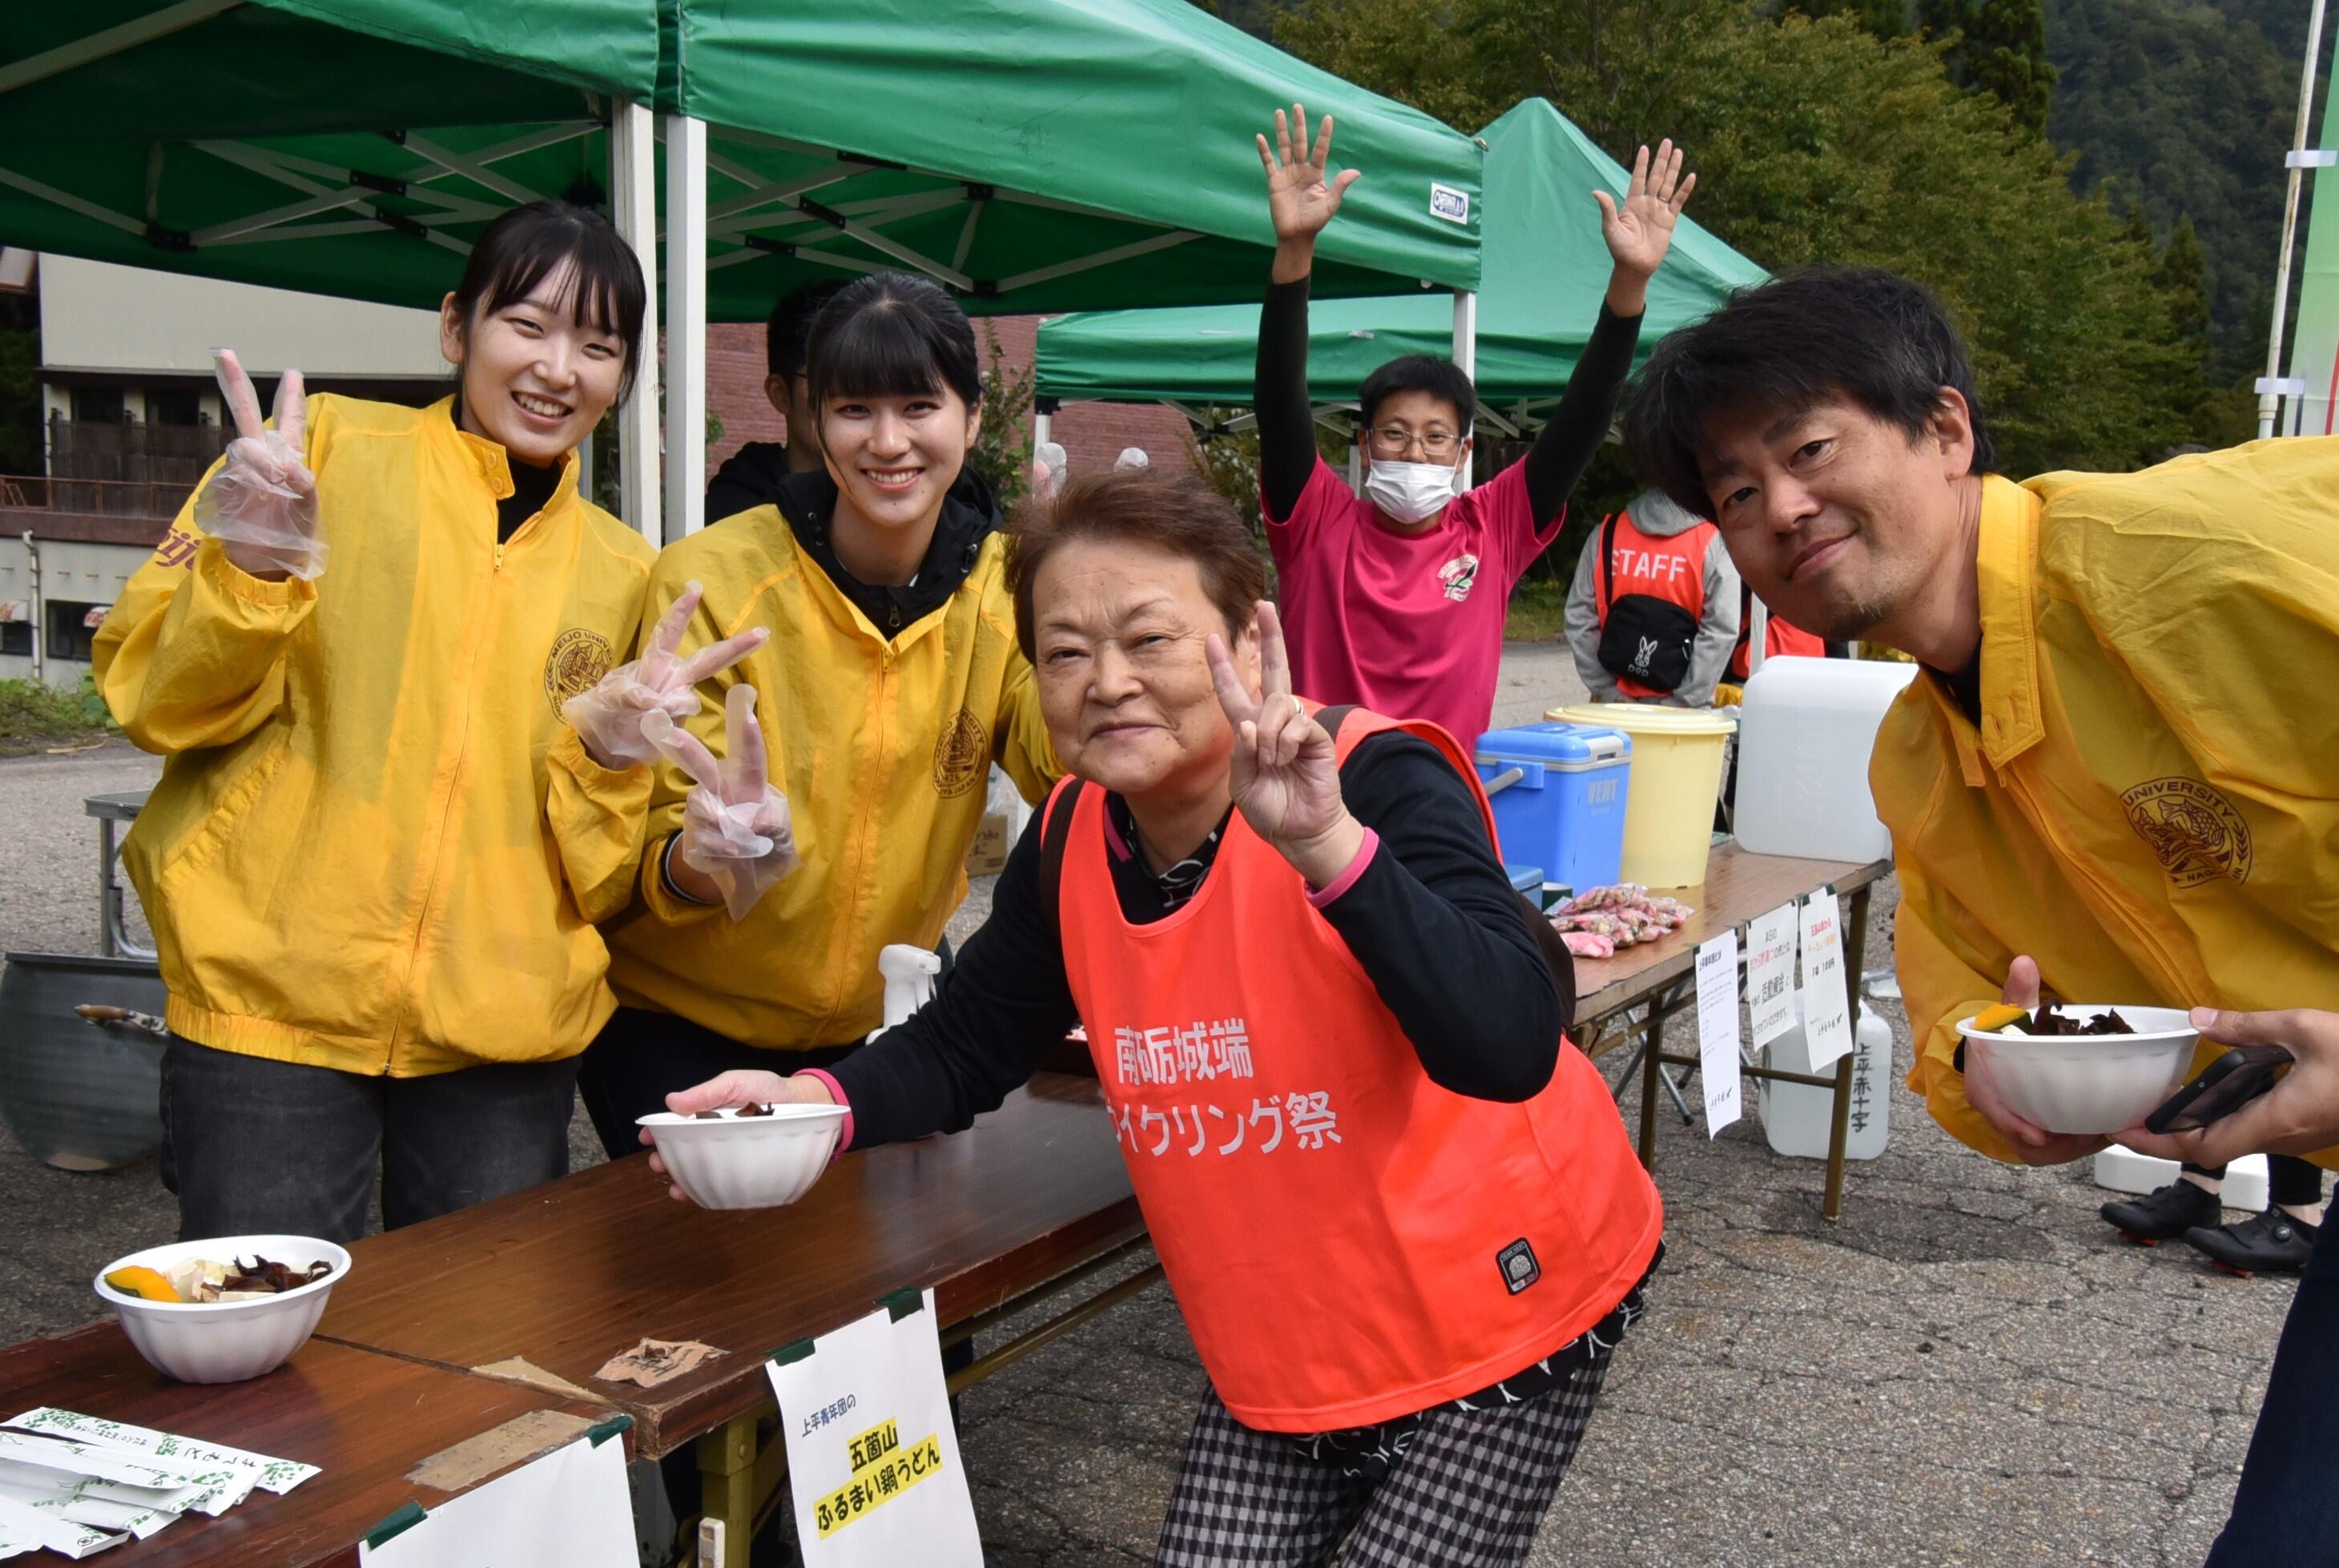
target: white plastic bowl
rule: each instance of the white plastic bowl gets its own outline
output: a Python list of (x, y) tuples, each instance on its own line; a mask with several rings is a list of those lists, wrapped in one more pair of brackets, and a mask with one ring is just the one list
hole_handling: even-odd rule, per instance
[[(115, 1309), (124, 1333), (148, 1363), (169, 1377), (192, 1385), (246, 1381), (271, 1372), (292, 1356), (310, 1338), (334, 1287), (348, 1273), (351, 1259), (344, 1248), (323, 1239), (287, 1235), (249, 1235), (173, 1243), (128, 1255), (108, 1265), (93, 1282), (97, 1294)], [(270, 1297), (231, 1302), (156, 1303), (120, 1291), (106, 1284), (104, 1276), (138, 1265), (165, 1273), (181, 1263), (199, 1258), (225, 1263), (263, 1257), (301, 1270), (321, 1260), (332, 1264), (332, 1272), (323, 1278)]]
[(2132, 1035), (2033, 1037), (2010, 1031), (1977, 1031), (1969, 1016), (1957, 1025), (1969, 1050), (1987, 1056), (1992, 1078), (2010, 1109), (2048, 1132), (2104, 1135), (2138, 1125), (2185, 1080), (2200, 1037), (2183, 1009), (2065, 1003), (2060, 1011), (2083, 1021), (2100, 1012), (2115, 1011), (2137, 1031)]
[(775, 1104), (771, 1115), (742, 1118), (726, 1109), (718, 1119), (699, 1119), (666, 1111), (638, 1118), (638, 1125), (650, 1129), (669, 1176), (694, 1203), (709, 1209), (757, 1208), (792, 1204), (812, 1187), (830, 1161), (842, 1131), (846, 1110), (838, 1105)]

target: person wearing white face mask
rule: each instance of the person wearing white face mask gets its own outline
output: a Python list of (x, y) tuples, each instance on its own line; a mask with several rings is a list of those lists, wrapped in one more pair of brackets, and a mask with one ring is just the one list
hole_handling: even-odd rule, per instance
[(1315, 244), (1358, 171), (1327, 178), (1331, 118), (1311, 142), (1302, 109), (1277, 114), (1277, 147), (1258, 139), (1278, 247), (1261, 320), (1254, 401), (1261, 446), (1261, 488), (1297, 689), (1319, 702), (1360, 704), (1391, 715), (1431, 720), (1468, 743), (1489, 726), (1508, 595), (1521, 576), (1558, 535), (1568, 497), (1606, 433), (1636, 346), (1648, 281), (1667, 251), (1674, 225), (1696, 182), (1671, 142), (1641, 151), (1623, 202), (1595, 191), (1614, 267), (1599, 319), (1555, 410), (1528, 455), (1475, 489), (1465, 488), (1475, 397), (1470, 377), (1449, 359), (1410, 355), (1378, 368), (1359, 390), (1360, 432), (1368, 463), (1364, 495), (1358, 498), (1316, 450), (1307, 371), (1308, 282)]

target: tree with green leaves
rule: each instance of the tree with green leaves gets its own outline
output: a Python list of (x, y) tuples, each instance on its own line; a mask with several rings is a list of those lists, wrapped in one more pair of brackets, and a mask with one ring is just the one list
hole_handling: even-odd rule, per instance
[(2007, 105), (2019, 123), (2037, 134), (2045, 134), (2050, 98), (2058, 73), (2047, 57), (2046, 22), (2040, 0), (1919, 0), (1920, 25), (1945, 45), (1945, 58), (1952, 76), (1968, 88), (1991, 94)]
[(1964, 92), (1946, 75), (1939, 44), (1875, 38), (1847, 17), (1774, 16), (1729, 0), (1313, 0), (1280, 18), (1277, 41), (1315, 64), (1465, 124), (1481, 124), (1522, 97), (1539, 94), (1563, 108), (1601, 145), (1627, 163), (1635, 145), (1670, 133), (1685, 145), (1701, 177), (1696, 218), (1772, 271), (1819, 261), (1880, 265), (1929, 285), (1956, 314), (1972, 347), (1980, 390), (2008, 472), (2128, 468), (2154, 460), (2189, 435), (2178, 394), (2193, 369), (2156, 276), (2158, 258), (2100, 198), (2082, 199), (2069, 189), (2067, 163), (1992, 96)]

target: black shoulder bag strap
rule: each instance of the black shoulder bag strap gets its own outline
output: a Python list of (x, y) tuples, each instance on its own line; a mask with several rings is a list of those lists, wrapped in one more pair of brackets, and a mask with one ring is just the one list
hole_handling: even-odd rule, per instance
[(1045, 921), (1051, 930), (1061, 933), (1059, 909), (1062, 865), (1076, 806), (1084, 786), (1084, 780), (1072, 776), (1050, 801), (1042, 827), (1041, 883), (1041, 896)]
[(1612, 513), (1604, 520), (1599, 570), (1600, 574), (1598, 611), (1601, 621), (1604, 621), (1614, 602), (1613, 577), (1613, 554), (1619, 514)]

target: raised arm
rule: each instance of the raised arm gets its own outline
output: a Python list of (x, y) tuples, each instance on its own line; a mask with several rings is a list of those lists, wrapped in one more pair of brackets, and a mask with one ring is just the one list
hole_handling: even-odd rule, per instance
[(1317, 237), (1328, 223), (1360, 172), (1351, 169), (1327, 178), (1333, 120), (1327, 114), (1311, 145), (1304, 110), (1296, 104), (1288, 113), (1277, 110), (1275, 147), (1261, 134), (1258, 139), (1277, 244), (1270, 284), (1261, 313), (1255, 373), (1254, 405), (1261, 443), (1261, 486), (1269, 521), (1288, 519), (1318, 461), (1307, 372), (1308, 284)]

